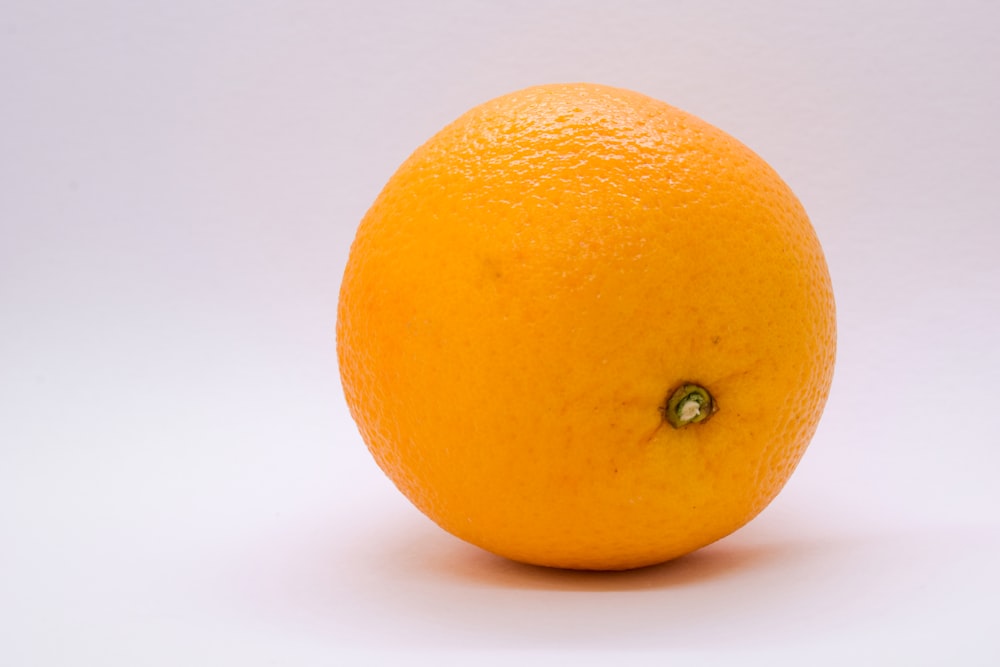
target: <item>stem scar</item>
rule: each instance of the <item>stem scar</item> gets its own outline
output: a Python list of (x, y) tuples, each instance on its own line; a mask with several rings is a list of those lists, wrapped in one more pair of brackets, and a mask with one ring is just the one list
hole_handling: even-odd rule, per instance
[(671, 393), (663, 410), (666, 419), (676, 430), (692, 424), (704, 422), (718, 410), (717, 404), (707, 389), (695, 383), (684, 382)]

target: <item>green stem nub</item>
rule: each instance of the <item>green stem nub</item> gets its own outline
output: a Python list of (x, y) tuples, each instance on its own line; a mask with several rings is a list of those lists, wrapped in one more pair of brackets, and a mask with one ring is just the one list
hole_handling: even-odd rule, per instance
[(717, 409), (715, 402), (707, 390), (699, 385), (691, 383), (684, 383), (673, 392), (668, 400), (665, 411), (666, 420), (675, 428), (679, 429), (694, 423), (699, 423), (708, 419)]

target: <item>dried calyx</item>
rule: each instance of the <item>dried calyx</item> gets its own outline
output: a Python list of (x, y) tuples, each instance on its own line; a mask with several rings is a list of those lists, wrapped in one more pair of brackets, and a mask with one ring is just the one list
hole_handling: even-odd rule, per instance
[(704, 422), (718, 409), (714, 400), (708, 390), (698, 384), (690, 383), (684, 383), (671, 393), (664, 410), (666, 420), (675, 428), (679, 429), (692, 424)]

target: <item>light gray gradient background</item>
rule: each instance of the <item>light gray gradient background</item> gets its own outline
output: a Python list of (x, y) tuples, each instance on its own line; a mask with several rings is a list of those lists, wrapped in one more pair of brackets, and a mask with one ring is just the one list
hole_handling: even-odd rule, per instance
[[(317, 0), (11, 1), (0, 16), (0, 665), (325, 665), (375, 662), (618, 664), (623, 652), (631, 664), (997, 664), (1000, 543), (999, 266), (1000, 12), (992, 2), (321, 2)], [(334, 327), (339, 281), (356, 224), (399, 162), (440, 127), (478, 102), (531, 84), (582, 80), (633, 88), (691, 111), (741, 139), (775, 166), (804, 202), (827, 252), (839, 308), (839, 358), (832, 396), (815, 440), (787, 488), (763, 515), (733, 536), (673, 564), (617, 575), (577, 574), (515, 566), (451, 538), (413, 509), (375, 467), (346, 411), (335, 364)]]

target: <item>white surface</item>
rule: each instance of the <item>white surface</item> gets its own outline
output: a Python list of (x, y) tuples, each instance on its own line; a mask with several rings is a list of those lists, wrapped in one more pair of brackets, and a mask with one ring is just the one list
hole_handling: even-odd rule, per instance
[[(407, 3), (243, 2), (11, 2), (0, 17), (0, 626), (0, 665), (307, 665), (361, 663), (393, 650), (398, 661), (469, 662), (455, 649), (476, 650), (479, 663), (547, 662), (569, 655), (579, 664), (609, 664), (609, 651), (660, 664), (997, 664), (1000, 533), (998, 394), (1000, 320), (996, 184), (1000, 178), (1000, 43), (994, 33), (1000, 14), (992, 3), (624, 2)], [(784, 493), (758, 520), (724, 541), (671, 565), (614, 575), (555, 572), (509, 564), (450, 538), (409, 507), (371, 462), (343, 406), (332, 347), (337, 288), (354, 226), (394, 168), (415, 146), (471, 105), (531, 83), (584, 79), (636, 89), (692, 111), (742, 139), (777, 167), (808, 208), (828, 254), (839, 305), (840, 351), (833, 396), (814, 444)]]

